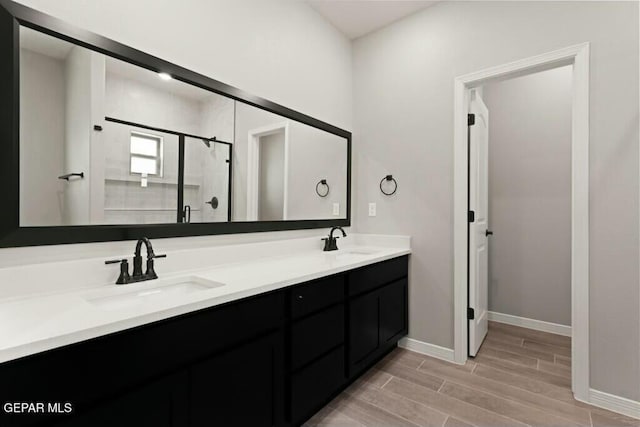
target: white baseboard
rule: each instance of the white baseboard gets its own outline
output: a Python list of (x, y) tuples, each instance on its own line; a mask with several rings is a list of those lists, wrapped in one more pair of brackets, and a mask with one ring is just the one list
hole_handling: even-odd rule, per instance
[(454, 350), (428, 343), (405, 337), (400, 340), (398, 344), (399, 347), (446, 361), (454, 363)]
[(589, 403), (592, 405), (631, 417), (640, 419), (640, 402), (593, 389), (589, 389)]
[(571, 330), (571, 326), (564, 325), (527, 318), (489, 311), (488, 314), (488, 320), (531, 329), (571, 337), (572, 335)]

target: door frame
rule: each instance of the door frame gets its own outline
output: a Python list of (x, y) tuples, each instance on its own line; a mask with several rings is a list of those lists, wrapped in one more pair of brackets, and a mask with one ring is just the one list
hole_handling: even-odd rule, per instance
[(467, 238), (468, 155), (467, 150), (467, 115), (469, 108), (470, 90), (486, 83), (509, 79), (567, 65), (573, 65), (571, 184), (571, 239), (572, 339), (572, 389), (576, 400), (588, 401), (590, 384), (589, 371), (589, 63), (590, 43), (583, 43), (554, 51), (501, 65), (457, 77), (454, 82), (454, 237), (454, 362), (464, 364), (468, 358), (467, 281), (467, 261), (468, 257)]
[(284, 132), (284, 161), (283, 204), (283, 216), (282, 220), (287, 220), (288, 216), (288, 196), (289, 164), (289, 122), (280, 122), (253, 129), (248, 132), (247, 181), (247, 221), (258, 221), (259, 191), (259, 179), (260, 173), (259, 169), (260, 157), (260, 138), (280, 132)]

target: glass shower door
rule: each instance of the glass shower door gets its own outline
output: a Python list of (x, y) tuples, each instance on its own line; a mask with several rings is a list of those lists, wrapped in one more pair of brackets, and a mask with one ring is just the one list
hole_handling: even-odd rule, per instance
[(203, 223), (214, 222), (226, 222), (230, 220), (231, 200), (231, 178), (232, 145), (228, 143), (191, 137), (185, 137), (184, 150), (184, 171), (183, 222)]

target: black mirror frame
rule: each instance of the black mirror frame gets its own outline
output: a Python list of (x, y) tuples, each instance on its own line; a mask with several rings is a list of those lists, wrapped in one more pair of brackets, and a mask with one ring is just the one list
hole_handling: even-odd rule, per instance
[[(322, 121), (259, 97), (182, 67), (88, 31), (78, 28), (46, 14), (8, 0), (0, 0), (0, 145), (2, 152), (0, 159), (0, 181), (4, 188), (0, 213), (0, 248), (44, 245), (134, 240), (144, 236), (151, 238), (162, 238), (323, 228), (337, 226), (351, 226), (351, 133)], [(135, 225), (101, 225), (20, 227), (19, 219), (20, 143), (19, 120), (19, 26), (28, 27), (101, 53), (156, 72), (166, 72), (176, 79), (273, 113), (295, 120), (346, 139), (347, 143), (347, 196), (346, 217), (342, 219), (242, 222)]]

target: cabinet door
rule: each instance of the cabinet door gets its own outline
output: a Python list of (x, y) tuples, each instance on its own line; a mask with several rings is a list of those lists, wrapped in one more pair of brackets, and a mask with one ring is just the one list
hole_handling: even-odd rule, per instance
[(291, 368), (295, 370), (324, 354), (332, 348), (344, 343), (344, 332), (345, 328), (344, 305), (340, 304), (331, 308), (315, 314), (302, 320), (293, 322), (291, 329)]
[(192, 426), (222, 426), (226, 427), (239, 426), (268, 427), (279, 425), (284, 409), (282, 402), (284, 379), (282, 372), (282, 344), (281, 334), (273, 334), (213, 357), (192, 367), (190, 378), (190, 413)]
[(406, 332), (406, 320), (407, 284), (407, 280), (403, 279), (386, 286), (379, 291), (379, 307), (380, 311), (379, 324), (379, 333), (380, 345), (382, 346), (391, 341), (397, 340), (398, 336)]
[(179, 374), (172, 375), (124, 394), (114, 400), (103, 403), (93, 409), (64, 420), (64, 415), (58, 416), (60, 422), (52, 424), (57, 426), (72, 427), (111, 427), (115, 426), (136, 427), (143, 426), (166, 427), (181, 427), (187, 425), (187, 371)]
[(340, 346), (318, 360), (292, 375), (291, 394), (291, 415), (294, 425), (298, 425), (327, 403), (330, 398), (344, 385), (345, 379), (345, 366), (344, 347)]
[(362, 360), (375, 351), (379, 347), (378, 336), (378, 296), (377, 291), (354, 299), (350, 301), (349, 310), (349, 331), (350, 335), (349, 340), (349, 359), (351, 364), (355, 364)]

